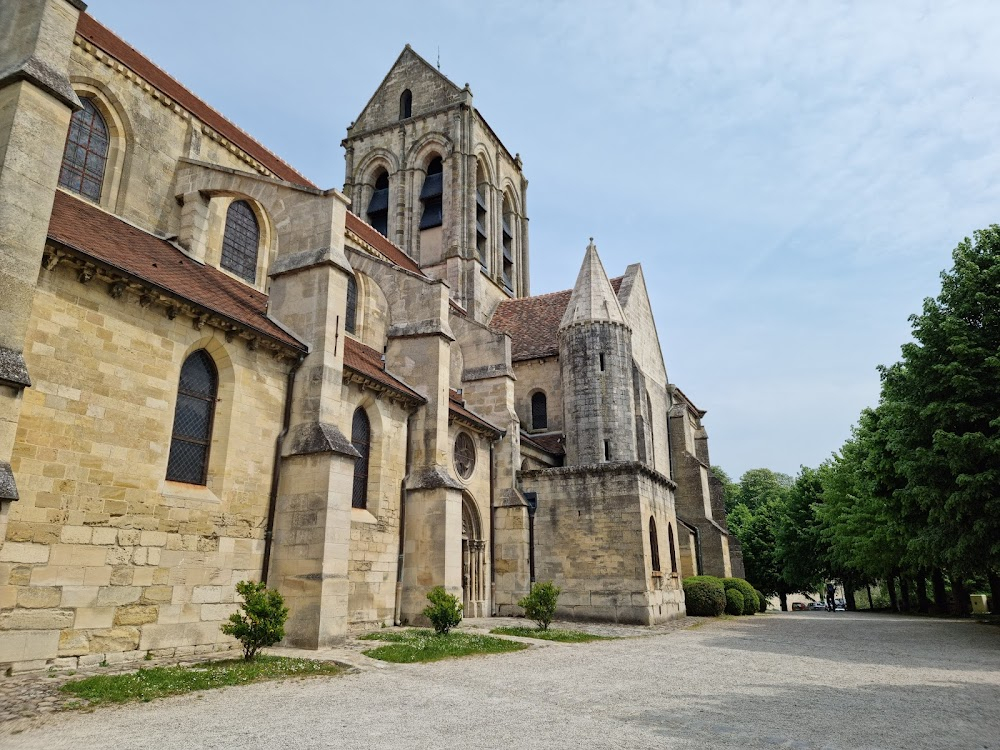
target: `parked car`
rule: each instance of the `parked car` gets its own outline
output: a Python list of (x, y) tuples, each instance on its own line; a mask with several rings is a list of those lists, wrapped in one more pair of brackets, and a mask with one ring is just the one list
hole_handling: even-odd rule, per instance
[(807, 608), (806, 603), (802, 602), (793, 602), (791, 607), (792, 611), (805, 611)]
[(818, 602), (810, 602), (810, 610), (826, 610), (826, 604), (823, 602), (816, 601)]

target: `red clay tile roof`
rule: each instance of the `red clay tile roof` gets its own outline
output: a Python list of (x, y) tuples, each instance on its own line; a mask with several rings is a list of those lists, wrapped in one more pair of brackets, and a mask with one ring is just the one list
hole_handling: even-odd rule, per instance
[[(559, 346), (558, 335), (559, 326), (570, 300), (572, 289), (537, 296), (506, 300), (499, 305), (490, 322), (490, 329), (510, 335), (512, 339), (512, 361), (519, 361), (558, 355)], [(617, 295), (624, 277), (616, 277), (610, 281)]]
[(376, 350), (363, 344), (352, 338), (346, 336), (344, 348), (344, 366), (385, 386), (421, 402), (427, 401), (423, 397), (408, 386), (394, 377), (384, 369), (384, 365), (381, 354)]
[(345, 227), (387, 257), (391, 261), (404, 269), (423, 276), (423, 272), (414, 260), (361, 218), (348, 211)]
[(503, 430), (465, 408), (465, 403), (460, 394), (453, 389), (449, 389), (449, 408), (451, 413), (479, 425), (488, 431), (499, 435), (503, 433)]
[(123, 40), (86, 13), (81, 13), (78, 21), (77, 34), (123, 64), (239, 148), (263, 165), (280, 179), (303, 186), (316, 187), (313, 183), (196, 96), (180, 83)]
[(266, 317), (267, 296), (214, 268), (196, 263), (167, 241), (147, 233), (84, 201), (57, 189), (47, 237), (57, 243), (155, 287), (172, 296), (191, 302), (197, 306), (264, 334), (270, 338), (304, 352), (305, 346)]
[(562, 434), (534, 435), (528, 435), (522, 431), (520, 438), (522, 442), (526, 440), (544, 451), (554, 455), (565, 455), (564, 438)]

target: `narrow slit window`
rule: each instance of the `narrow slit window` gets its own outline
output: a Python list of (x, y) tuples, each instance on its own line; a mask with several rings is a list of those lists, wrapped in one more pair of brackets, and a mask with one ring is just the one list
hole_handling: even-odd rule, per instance
[(347, 284), (345, 327), (346, 332), (356, 334), (358, 299), (358, 287), (357, 282), (354, 276), (349, 276)]
[(489, 251), (488, 242), (488, 220), (487, 197), (488, 185), (483, 167), (481, 162), (477, 168), (476, 213), (476, 243), (479, 262), (485, 268), (489, 268), (488, 255)]
[(353, 481), (352, 508), (367, 508), (370, 447), (370, 423), (363, 408), (358, 407), (353, 415), (351, 443), (360, 455), (355, 462)]
[(652, 570), (655, 572), (661, 572), (657, 532), (655, 520), (651, 515), (649, 522), (649, 537), (652, 561)]
[(428, 166), (427, 172), (421, 192), (420, 198), (423, 208), (419, 229), (423, 230), (443, 225), (443, 165), (441, 157), (435, 157)]
[(91, 100), (85, 98), (81, 100), (83, 107), (72, 115), (59, 176), (59, 185), (96, 202), (100, 201), (109, 148), (109, 132), (106, 122)]
[(412, 113), (412, 93), (408, 88), (402, 92), (400, 99), (400, 104), (399, 119), (402, 120), (411, 117)]
[(609, 440), (604, 440), (604, 457), (605, 461), (611, 461), (611, 444)]
[(605, 357), (604, 353), (600, 353), (599, 356), (599, 368), (601, 372), (605, 371)]
[(513, 238), (514, 215), (511, 202), (508, 196), (504, 196), (502, 226), (502, 245), (503, 249), (502, 268), (502, 280), (508, 291), (513, 291), (514, 261)]
[(668, 536), (670, 557), (671, 569), (671, 573), (678, 573), (676, 549), (674, 539), (674, 535), (672, 525), (668, 524)]

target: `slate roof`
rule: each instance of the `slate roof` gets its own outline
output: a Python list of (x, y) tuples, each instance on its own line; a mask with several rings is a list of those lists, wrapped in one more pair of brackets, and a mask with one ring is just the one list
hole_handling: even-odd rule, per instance
[(553, 455), (565, 455), (564, 438), (563, 434), (531, 435), (521, 432), (520, 436), (520, 440), (534, 445), (538, 448)]
[(421, 395), (385, 370), (381, 354), (376, 350), (350, 337), (345, 337), (344, 352), (344, 366), (385, 386), (421, 402), (427, 401)]
[(280, 179), (296, 184), (316, 188), (314, 184), (195, 95), (188, 89), (87, 13), (81, 13), (76, 31), (78, 35), (120, 62), (264, 166)]
[[(531, 297), (506, 300), (499, 305), (490, 322), (490, 329), (510, 335), (512, 339), (512, 361), (519, 361), (558, 355), (559, 326), (568, 306), (573, 290), (564, 290), (557, 292)], [(624, 277), (617, 277), (610, 280), (614, 291), (618, 295)]]
[(198, 264), (169, 242), (146, 232), (92, 205), (61, 190), (57, 189), (47, 237), (54, 242), (161, 290), (168, 295), (186, 301), (264, 334), (272, 339), (301, 351), (306, 351), (306, 346), (266, 317), (267, 295), (212, 267)]

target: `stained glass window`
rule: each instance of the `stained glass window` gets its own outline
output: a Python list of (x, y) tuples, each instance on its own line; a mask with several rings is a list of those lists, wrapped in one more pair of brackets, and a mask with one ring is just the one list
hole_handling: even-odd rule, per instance
[(217, 371), (213, 361), (205, 350), (198, 350), (188, 357), (181, 370), (166, 478), (173, 481), (204, 485), (207, 481), (207, 468), (218, 382)]
[(257, 259), (260, 235), (259, 226), (253, 211), (245, 200), (232, 201), (228, 210), (222, 250), (221, 264), (223, 268), (252, 283), (256, 281)]
[(471, 477), (476, 464), (476, 452), (475, 445), (471, 437), (467, 434), (463, 432), (457, 436), (454, 448), (454, 459), (456, 468), (459, 474), (463, 479), (467, 479)]
[(364, 409), (359, 407), (353, 415), (351, 443), (361, 456), (355, 460), (352, 500), (352, 508), (367, 508), (370, 446), (370, 424)]
[(72, 115), (58, 183), (64, 187), (96, 202), (100, 200), (109, 147), (109, 136), (107, 124), (90, 99), (82, 99), (83, 108)]

